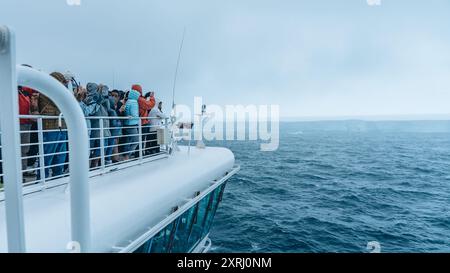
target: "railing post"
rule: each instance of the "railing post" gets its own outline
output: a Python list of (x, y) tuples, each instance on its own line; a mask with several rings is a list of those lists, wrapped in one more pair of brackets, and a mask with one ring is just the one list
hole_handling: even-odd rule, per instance
[[(165, 118), (165, 132), (166, 130), (165, 134), (169, 133), (169, 121), (168, 123), (169, 118)], [(165, 150), (168, 155), (169, 152), (169, 145), (167, 141), (164, 142), (166, 142), (165, 146)], [(172, 133), (171, 136), (172, 138)], [(166, 137), (165, 135), (164, 138)]]
[(143, 158), (143, 146), (142, 129), (142, 121), (143, 120), (139, 119), (138, 128), (139, 142), (139, 161), (142, 162)]
[(40, 117), (37, 119), (38, 137), (38, 141), (39, 161), (39, 167), (40, 179), (44, 187), (45, 188), (46, 188), (46, 184), (45, 165), (44, 142), (43, 125), (43, 119), (44, 118)]
[(2, 153), (4, 176), (5, 208), (8, 249), (9, 252), (20, 253), (26, 251), (25, 240), (25, 234), (23, 214), (22, 167), (19, 126), (19, 119), (17, 82), (16, 65), (15, 42), (14, 33), (6, 27), (0, 25), (0, 96), (1, 94), (0, 107), (1, 111), (0, 120), (2, 132), (1, 136), (2, 144)]
[(105, 168), (105, 148), (104, 141), (105, 143), (104, 131), (103, 118), (100, 118), (100, 138), (100, 155), (101, 169), (104, 170)]

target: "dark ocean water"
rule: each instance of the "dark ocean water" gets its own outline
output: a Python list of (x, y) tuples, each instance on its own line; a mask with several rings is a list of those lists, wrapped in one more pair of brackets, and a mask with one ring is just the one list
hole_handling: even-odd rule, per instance
[(450, 133), (364, 132), (313, 130), (302, 131), (302, 127), (294, 123), (283, 123), (281, 127), (279, 151), (273, 152), (260, 152), (258, 142), (217, 142), (208, 144), (224, 146), (232, 149), (242, 169), (228, 184), (223, 201), (217, 213), (210, 237), (213, 242), (213, 252), (366, 252), (367, 242), (374, 241), (381, 243), (381, 252), (450, 252)]

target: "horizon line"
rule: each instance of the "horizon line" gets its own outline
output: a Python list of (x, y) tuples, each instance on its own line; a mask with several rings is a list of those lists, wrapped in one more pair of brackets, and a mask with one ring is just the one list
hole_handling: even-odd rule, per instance
[(354, 120), (363, 121), (439, 121), (450, 120), (450, 113), (438, 114), (402, 114), (380, 115), (347, 115), (325, 116), (286, 116), (280, 117), (280, 121), (286, 122), (287, 121), (293, 122), (298, 121), (356, 121)]

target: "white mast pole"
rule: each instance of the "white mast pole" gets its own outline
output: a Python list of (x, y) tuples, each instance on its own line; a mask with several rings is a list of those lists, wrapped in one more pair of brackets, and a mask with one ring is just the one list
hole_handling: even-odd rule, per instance
[(180, 46), (179, 51), (176, 68), (174, 77), (173, 90), (173, 97), (172, 110), (174, 110), (175, 106), (175, 95), (177, 79), (179, 66), (182, 52), (185, 36), (186, 31), (186, 27), (185, 29), (184, 27), (183, 34)]

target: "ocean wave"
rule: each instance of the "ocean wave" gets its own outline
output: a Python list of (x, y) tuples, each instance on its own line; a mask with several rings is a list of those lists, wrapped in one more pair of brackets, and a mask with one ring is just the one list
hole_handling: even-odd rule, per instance
[(291, 127), (289, 132), (281, 132), (291, 136), (283, 139), (282, 148), (274, 153), (260, 153), (254, 143), (228, 143), (243, 167), (236, 177), (230, 180), (222, 204), (219, 208), (210, 236), (213, 241), (213, 252), (366, 252), (367, 241), (377, 241), (381, 243), (383, 252), (430, 252), (449, 251), (450, 239), (447, 234), (450, 229), (450, 170), (447, 165), (450, 157), (442, 152), (450, 150), (448, 136), (441, 134), (366, 134), (310, 132), (300, 135), (291, 134), (302, 131)]

